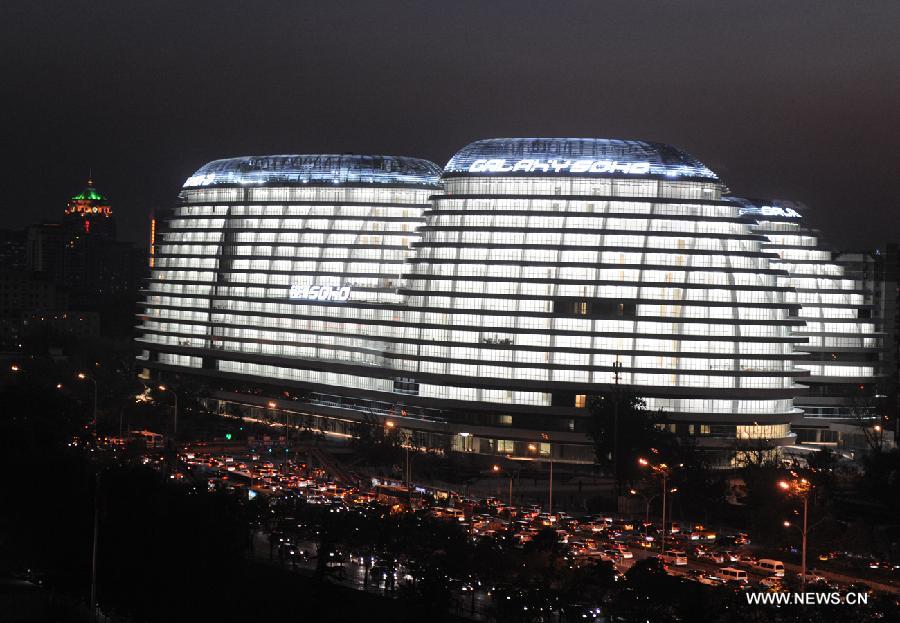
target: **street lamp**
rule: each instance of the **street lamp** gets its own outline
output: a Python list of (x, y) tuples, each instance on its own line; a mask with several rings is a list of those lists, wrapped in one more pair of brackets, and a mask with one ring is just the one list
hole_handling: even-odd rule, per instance
[(93, 383), (94, 390), (93, 413), (93, 425), (95, 434), (96, 434), (97, 420), (97, 413), (98, 391), (98, 385), (95, 379), (89, 376), (82, 372), (77, 373), (77, 378), (81, 380), (87, 380)]
[(173, 437), (173, 443), (177, 436), (178, 407), (178, 396), (176, 391), (169, 389), (164, 385), (159, 385), (158, 389), (163, 392), (170, 391), (174, 399), (174, 414)]
[[(553, 499), (553, 465), (552, 446), (549, 455), (549, 488), (548, 511), (548, 515), (552, 515)], [(530, 443), (526, 446), (529, 452), (537, 453), (539, 449), (537, 445), (538, 444)], [(546, 433), (541, 433), (542, 437), (548, 441), (549, 437)]]
[[(505, 474), (509, 480), (509, 501), (510, 513), (513, 503), (513, 476), (507, 471)], [(493, 471), (498, 474), (498, 478), (501, 471), (505, 471), (498, 465), (493, 465), (492, 470)], [(498, 484), (498, 493), (499, 491), (499, 482)]]
[[(777, 483), (778, 487), (789, 496), (802, 498), (803, 502), (803, 525), (800, 529), (802, 538), (801, 559), (801, 592), (805, 592), (806, 576), (806, 561), (807, 545), (808, 523), (808, 505), (809, 495), (813, 487), (812, 483), (805, 478), (799, 477), (795, 472), (791, 472), (793, 477), (791, 480), (782, 480)], [(791, 523), (785, 520), (782, 524), (786, 527), (791, 527)]]
[(13, 372), (18, 372), (22, 369), (17, 364), (13, 364), (10, 366), (10, 370)]
[[(661, 478), (662, 512), (661, 511), (662, 523), (661, 555), (665, 555), (666, 523), (666, 495), (668, 491), (667, 484), (667, 480), (671, 472), (671, 468), (665, 463), (654, 464), (645, 458), (639, 456), (638, 464), (643, 467), (648, 467)], [(684, 465), (679, 463), (678, 468)]]
[(649, 514), (650, 506), (653, 500), (659, 497), (659, 493), (654, 494), (651, 496), (647, 496), (641, 492), (635, 489), (630, 489), (629, 494), (641, 497), (645, 502), (646, 506), (645, 515), (645, 524), (649, 524)]

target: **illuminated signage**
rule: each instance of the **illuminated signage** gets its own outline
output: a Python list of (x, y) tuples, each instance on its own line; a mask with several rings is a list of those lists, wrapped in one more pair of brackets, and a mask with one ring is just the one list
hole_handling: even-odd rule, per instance
[(352, 289), (350, 286), (335, 287), (327, 286), (294, 284), (290, 286), (289, 294), (289, 298), (293, 300), (323, 301), (342, 302), (349, 300)]
[(764, 216), (769, 216), (793, 218), (800, 218), (801, 214), (792, 208), (773, 206), (760, 206), (760, 214)]
[(475, 159), (467, 169), (471, 173), (490, 172), (523, 172), (527, 173), (540, 172), (599, 173), (621, 173), (633, 175), (648, 174), (651, 166), (649, 162), (631, 162), (621, 163), (614, 160), (570, 159), (524, 159), (518, 160), (496, 159)]

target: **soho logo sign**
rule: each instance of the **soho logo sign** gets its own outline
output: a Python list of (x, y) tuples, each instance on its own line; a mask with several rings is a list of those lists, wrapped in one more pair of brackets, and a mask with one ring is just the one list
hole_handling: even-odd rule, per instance
[(472, 172), (560, 172), (583, 173), (613, 173), (618, 172), (635, 175), (640, 174), (646, 174), (650, 172), (650, 163), (645, 162), (620, 163), (613, 160), (581, 160), (559, 159), (542, 160), (538, 159), (526, 159), (511, 161), (508, 165), (506, 159), (477, 159), (470, 164), (468, 171)]
[(775, 216), (791, 218), (800, 218), (802, 214), (791, 208), (786, 208), (774, 206), (760, 206), (760, 214), (767, 216)]
[(352, 289), (350, 286), (345, 286), (334, 288), (330, 286), (304, 285), (295, 284), (290, 287), (289, 294), (289, 298), (293, 300), (325, 301), (342, 302), (349, 300)]

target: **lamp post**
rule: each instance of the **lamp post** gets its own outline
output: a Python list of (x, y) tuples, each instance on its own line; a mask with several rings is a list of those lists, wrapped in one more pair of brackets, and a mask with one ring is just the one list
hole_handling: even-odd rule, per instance
[[(513, 504), (513, 476), (508, 471), (505, 474), (509, 480), (508, 504), (511, 510)], [(493, 465), (492, 470), (499, 475), (501, 471), (505, 471), (498, 465)], [(498, 484), (498, 495), (499, 493), (499, 482)]]
[[(654, 464), (642, 457), (638, 459), (639, 466), (647, 467), (659, 476), (661, 480), (662, 512), (661, 511), (662, 523), (661, 557), (665, 555), (665, 542), (667, 529), (666, 526), (666, 495), (668, 491), (667, 480), (671, 472), (671, 468), (665, 463)], [(684, 466), (679, 464), (678, 467)]]
[[(805, 592), (806, 576), (806, 564), (808, 521), (808, 503), (809, 495), (813, 487), (809, 480), (799, 477), (796, 473), (792, 472), (793, 479), (787, 480), (782, 480), (778, 482), (778, 486), (782, 491), (791, 496), (801, 498), (803, 502), (803, 526), (800, 528), (802, 540), (801, 555), (801, 592)], [(787, 521), (784, 522), (785, 527), (791, 527), (791, 523)]]
[[(552, 448), (551, 446), (549, 456), (549, 490), (548, 511), (548, 515), (552, 515), (553, 501), (553, 467)], [(526, 448), (531, 452), (538, 453), (539, 449), (538, 444), (530, 443)], [(547, 433), (541, 433), (543, 439), (548, 439)]]
[(644, 500), (646, 505), (645, 516), (645, 524), (649, 524), (649, 514), (650, 506), (653, 500), (660, 496), (658, 493), (654, 494), (651, 496), (647, 496), (640, 492), (634, 489), (630, 489), (631, 495), (639, 496)]
[(100, 506), (101, 478), (102, 472), (98, 471), (95, 477), (94, 519), (93, 524), (92, 555), (91, 578), (90, 606), (91, 610), (91, 621), (97, 621), (97, 602), (96, 598), (97, 590), (97, 570)]
[[(411, 440), (408, 436), (404, 435), (404, 441), (402, 444), (405, 451), (405, 485), (408, 492), (410, 485), (410, 466), (409, 447), (411, 444)], [(387, 420), (384, 424), (390, 433), (397, 425), (391, 420)]]
[(93, 407), (92, 426), (96, 435), (97, 421), (97, 414), (98, 392), (98, 385), (95, 379), (82, 372), (79, 372), (76, 377), (81, 380), (89, 380), (93, 385), (94, 392), (93, 399)]
[(170, 391), (174, 399), (174, 412), (173, 437), (173, 443), (177, 437), (178, 409), (178, 396), (176, 391), (168, 389), (165, 385), (159, 385), (158, 388), (161, 392)]

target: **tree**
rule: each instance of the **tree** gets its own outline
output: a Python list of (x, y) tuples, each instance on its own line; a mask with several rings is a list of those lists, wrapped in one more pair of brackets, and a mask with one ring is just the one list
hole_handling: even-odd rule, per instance
[[(890, 440), (889, 434), (890, 420), (888, 416), (884, 414), (886, 410), (885, 400), (870, 396), (857, 395), (853, 397), (850, 411), (855, 423), (865, 442), (869, 454), (878, 454), (883, 452), (889, 444)], [(865, 386), (860, 386), (861, 390)]]
[(637, 457), (651, 453), (660, 454), (673, 448), (674, 435), (664, 428), (664, 419), (661, 413), (646, 409), (646, 402), (628, 389), (618, 389), (591, 397), (588, 405), (590, 414), (588, 435), (593, 439), (596, 462), (611, 471), (615, 477), (617, 494), (621, 494), (624, 481), (633, 482), (638, 475)]

